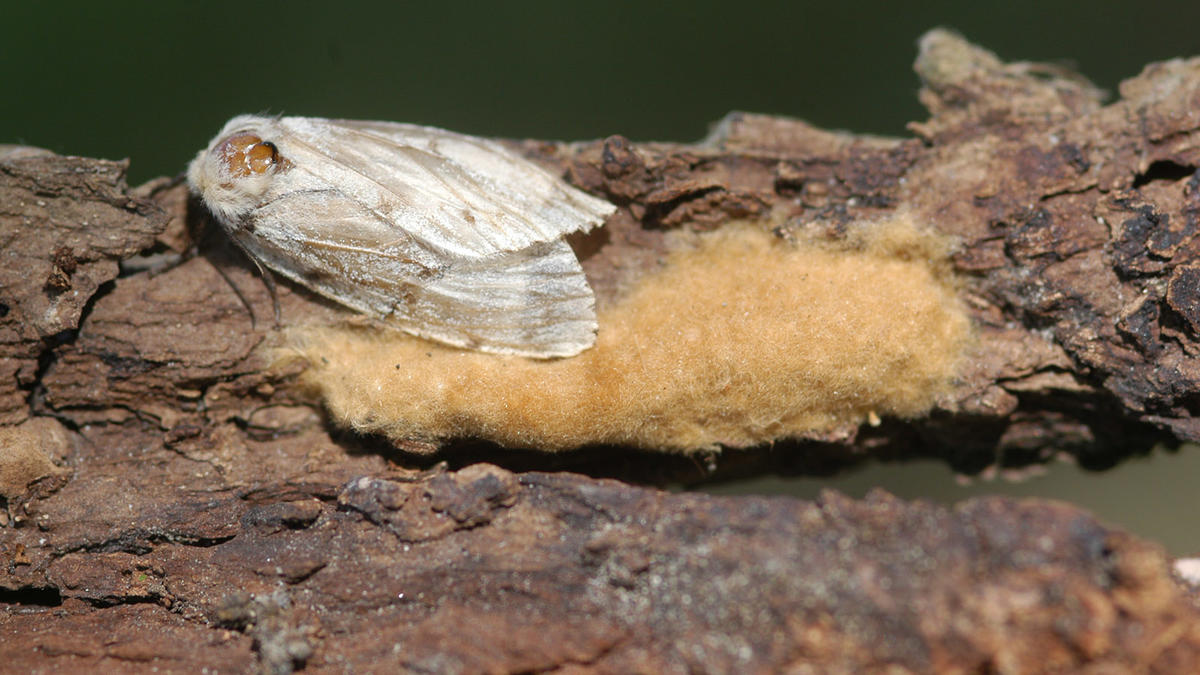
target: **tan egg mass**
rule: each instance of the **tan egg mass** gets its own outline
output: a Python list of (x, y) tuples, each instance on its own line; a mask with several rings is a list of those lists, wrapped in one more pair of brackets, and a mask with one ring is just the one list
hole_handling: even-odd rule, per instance
[(385, 329), (313, 327), (297, 329), (280, 358), (301, 357), (309, 363), (302, 380), (320, 396), (335, 423), (397, 441), (479, 438), (514, 447), (559, 450), (594, 444), (614, 444), (681, 452), (725, 446), (741, 447), (842, 428), (883, 416), (920, 417), (951, 387), (971, 335), (970, 324), (956, 296), (945, 239), (900, 218), (854, 226), (843, 240), (788, 242), (769, 233), (764, 223), (731, 225), (712, 233), (680, 238), (661, 269), (648, 275), (599, 315), (599, 334), (595, 347), (571, 358), (547, 361), (463, 351)]

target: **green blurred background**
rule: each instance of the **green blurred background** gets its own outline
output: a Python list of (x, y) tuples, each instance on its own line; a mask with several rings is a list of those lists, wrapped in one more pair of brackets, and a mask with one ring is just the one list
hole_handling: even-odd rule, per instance
[(917, 38), (931, 27), (948, 25), (1007, 59), (1067, 61), (1108, 90), (1150, 61), (1200, 52), (1200, 2), (931, 2), (915, 7), (893, 2), (691, 2), (318, 3), (298, 2), (109, 2), (7, 3), (0, 15), (0, 100), (0, 142), (24, 142), (66, 153), (132, 160), (131, 182), (177, 172), (229, 117), (244, 111), (409, 121), (483, 135), (577, 139), (620, 133), (636, 140), (690, 141), (704, 135), (709, 124), (733, 109), (798, 116), (821, 126), (894, 135), (905, 134), (905, 122), (925, 117), (914, 96), (918, 84), (911, 70)]
[[(917, 37), (933, 26), (949, 26), (1007, 59), (1069, 63), (1108, 91), (1152, 61), (1200, 53), (1200, 2), (1007, 2), (714, 2), (683, 2), (356, 3), (352, 2), (7, 3), (0, 13), (0, 143), (26, 143), (70, 154), (131, 159), (130, 183), (179, 172), (229, 117), (242, 111), (409, 121), (488, 136), (583, 139), (619, 133), (636, 140), (694, 141), (730, 109), (799, 116), (822, 127), (904, 136), (906, 122), (923, 118), (911, 69)], [(765, 479), (718, 489), (808, 495), (829, 484), (857, 495), (879, 484), (905, 497), (925, 496), (946, 501), (989, 492), (1059, 497), (1085, 505), (1105, 518), (1163, 542), (1176, 554), (1200, 552), (1193, 514), (1200, 512), (1194, 482), (1200, 474), (1200, 452), (1189, 448), (1134, 461), (1101, 475), (1058, 464), (1025, 483), (980, 482), (961, 488), (941, 464), (877, 465), (833, 481)]]

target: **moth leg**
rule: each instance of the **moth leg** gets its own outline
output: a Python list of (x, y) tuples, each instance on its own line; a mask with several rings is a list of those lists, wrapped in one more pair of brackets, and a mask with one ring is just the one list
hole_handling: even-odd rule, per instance
[(269, 269), (264, 267), (256, 258), (250, 257), (259, 271), (267, 287), (273, 303), (274, 324), (274, 328), (278, 330), (281, 326), (281, 311), (273, 272)]
[[(270, 270), (262, 266), (258, 260), (252, 256), (245, 254), (253, 262), (268, 289), (273, 302), (274, 318), (274, 328), (278, 330), (281, 326), (281, 310), (278, 300), (275, 282), (273, 274)], [(257, 318), (252, 305), (246, 297), (221, 266), (214, 267), (234, 293), (250, 315), (252, 327), (257, 327)]]
[(404, 483), (417, 483), (426, 481), (439, 475), (448, 472), (449, 468), (448, 462), (443, 460), (428, 468), (412, 476), (400, 476), (390, 477), (389, 480)]

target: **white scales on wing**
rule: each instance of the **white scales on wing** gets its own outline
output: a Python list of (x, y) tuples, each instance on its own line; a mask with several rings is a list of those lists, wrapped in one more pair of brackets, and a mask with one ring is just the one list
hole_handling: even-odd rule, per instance
[(395, 123), (243, 115), (233, 119), (189, 166), (188, 181), (237, 244), (263, 265), (338, 302), (414, 334), (460, 347), (541, 358), (571, 356), (593, 345), (597, 328), (594, 296), (565, 235), (599, 226), (616, 209), (609, 203), (579, 191), (537, 165), (490, 141), (434, 128)]

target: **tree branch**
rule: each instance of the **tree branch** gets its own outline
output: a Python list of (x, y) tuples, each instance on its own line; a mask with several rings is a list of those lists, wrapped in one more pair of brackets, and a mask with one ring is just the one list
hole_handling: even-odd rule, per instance
[[(655, 264), (671, 229), (711, 229), (730, 219), (778, 216), (783, 237), (903, 211), (962, 242), (953, 260), (978, 338), (967, 370), (928, 418), (819, 433), (791, 444), (689, 459), (601, 447), (554, 456), (459, 442), (439, 449), (457, 470), (443, 470), (408, 452), (439, 450), (420, 439), (396, 449), (332, 429), (291, 371), (267, 370), (263, 347), (275, 339), (271, 299), (255, 270), (222, 240), (206, 236), (201, 212), (175, 180), (127, 190), (120, 163), (14, 150), (0, 157), (0, 221), (5, 258), (0, 273), (0, 495), (5, 507), (0, 525), (0, 654), (13, 669), (236, 670), (364, 670), (384, 664), (425, 671), (514, 671), (574, 667), (601, 671), (940, 670), (1028, 672), (1085, 668), (1188, 673), (1200, 663), (1200, 622), (1189, 590), (1172, 578), (1163, 552), (1065, 505), (983, 498), (949, 509), (876, 495), (858, 503), (830, 493), (816, 502), (672, 494), (599, 479), (604, 475), (651, 483), (775, 469), (816, 470), (868, 456), (939, 454), (963, 469), (1039, 461), (1065, 448), (1091, 464), (1111, 463), (1162, 439), (1199, 441), (1200, 267), (1200, 60), (1157, 63), (1121, 86), (1119, 100), (1103, 106), (1095, 89), (1075, 76), (1027, 64), (1008, 64), (946, 32), (926, 35), (917, 66), (930, 116), (907, 141), (830, 133), (793, 120), (735, 113), (701, 145), (635, 144), (619, 137), (570, 147), (527, 142), (519, 147), (622, 207), (600, 237), (579, 243), (586, 271), (602, 302)], [(285, 321), (338, 321), (341, 311), (295, 286), (279, 295)], [(520, 472), (568, 467), (594, 476)]]

